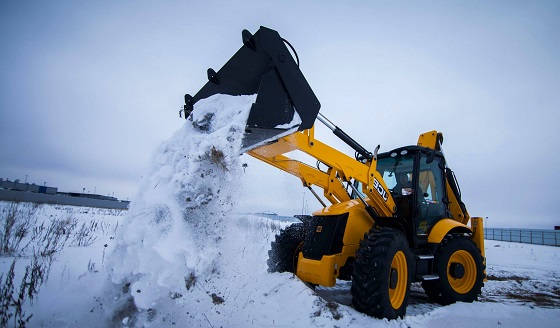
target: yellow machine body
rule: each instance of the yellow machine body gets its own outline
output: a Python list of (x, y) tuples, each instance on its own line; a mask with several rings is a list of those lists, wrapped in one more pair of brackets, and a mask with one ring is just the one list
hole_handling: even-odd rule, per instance
[[(299, 178), (305, 187), (317, 186), (323, 189), (323, 195), (332, 204), (312, 214), (326, 220), (330, 217), (348, 213), (347, 223), (344, 232), (342, 249), (338, 254), (324, 255), (319, 259), (307, 259), (301, 251), (297, 256), (297, 276), (305, 282), (325, 286), (334, 286), (342, 268), (355, 255), (361, 240), (374, 224), (374, 219), (366, 210), (364, 204), (357, 199), (351, 199), (343, 183), (353, 179), (361, 183), (365, 200), (379, 216), (392, 217), (396, 211), (396, 205), (383, 178), (376, 169), (376, 157), (369, 162), (363, 163), (329, 146), (314, 138), (314, 127), (281, 138), (271, 143), (247, 152), (252, 156)], [(484, 238), (481, 218), (471, 218), (466, 210), (462, 209), (451, 188), (451, 182), (446, 179), (445, 184), (448, 200), (448, 210), (452, 217), (439, 220), (429, 232), (428, 243), (438, 244), (451, 232), (468, 233), (484, 257)], [(443, 136), (436, 131), (429, 131), (419, 136), (417, 145), (423, 147), (436, 150), (441, 144)], [(301, 151), (315, 158), (328, 167), (326, 172), (297, 160), (291, 158), (285, 155), (296, 150)], [(426, 187), (433, 182), (433, 177), (420, 175)], [(471, 219), (471, 228), (466, 225)]]
[(366, 211), (363, 204), (356, 200), (350, 200), (327, 207), (319, 211), (314, 212), (313, 215), (322, 216), (327, 221), (329, 216), (335, 217), (348, 212), (348, 219), (345, 231), (344, 231), (342, 252), (334, 255), (325, 255), (319, 260), (306, 259), (301, 252), (298, 256), (297, 276), (304, 281), (315, 284), (325, 286), (334, 286), (340, 270), (346, 263), (349, 257), (354, 257), (360, 242), (365, 232), (369, 231), (373, 224), (373, 220)]

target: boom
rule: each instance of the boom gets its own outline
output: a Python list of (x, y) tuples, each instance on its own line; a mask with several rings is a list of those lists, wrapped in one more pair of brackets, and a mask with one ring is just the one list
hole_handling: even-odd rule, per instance
[[(353, 179), (362, 183), (362, 191), (367, 197), (366, 202), (374, 210), (377, 217), (392, 217), (396, 210), (395, 203), (383, 179), (376, 169), (377, 160), (373, 155), (365, 164), (318, 140), (314, 138), (314, 126), (312, 128), (283, 137), (270, 144), (261, 146), (247, 153), (252, 156), (269, 164), (300, 178), (305, 187), (313, 185), (320, 187), (324, 190), (324, 196), (333, 204), (350, 200), (349, 196), (342, 182), (349, 182)], [(317, 159), (328, 167), (326, 172), (310, 166), (300, 161), (288, 157), (284, 154), (294, 150), (299, 150)]]

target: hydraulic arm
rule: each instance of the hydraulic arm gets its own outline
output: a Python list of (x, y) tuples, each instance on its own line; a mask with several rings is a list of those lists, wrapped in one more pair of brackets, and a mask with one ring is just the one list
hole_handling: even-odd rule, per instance
[[(366, 159), (365, 163), (353, 158), (330, 146), (314, 138), (314, 126), (312, 128), (283, 137), (272, 143), (258, 147), (248, 153), (252, 156), (300, 178), (306, 187), (313, 185), (323, 188), (325, 197), (333, 204), (346, 201), (350, 199), (343, 182), (349, 183), (353, 179), (362, 183), (362, 192), (367, 196), (365, 200), (368, 210), (373, 217), (392, 217), (396, 209), (394, 201), (384, 181), (376, 169), (377, 160), (375, 154), (371, 154), (337, 127), (333, 130), (339, 132), (334, 134), (345, 136), (347, 143), (355, 145), (354, 149), (360, 153)], [(327, 166), (327, 171), (325, 172), (294, 159), (288, 157), (284, 154), (295, 150), (299, 150), (311, 156)], [(324, 120), (324, 117), (319, 116), (319, 120)]]

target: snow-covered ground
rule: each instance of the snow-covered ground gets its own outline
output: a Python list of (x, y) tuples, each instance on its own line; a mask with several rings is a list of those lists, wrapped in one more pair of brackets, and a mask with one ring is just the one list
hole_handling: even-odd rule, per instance
[[(418, 285), (413, 286), (406, 318), (391, 321), (374, 319), (352, 309), (349, 283), (342, 282), (332, 288), (310, 289), (291, 273), (267, 273), (268, 248), (276, 233), (288, 223), (257, 215), (235, 214), (237, 178), (241, 169), (239, 154), (244, 123), (254, 96), (235, 97), (218, 95), (198, 102), (191, 120), (155, 152), (151, 169), (146, 176), (128, 212), (86, 209), (78, 207), (20, 204), (14, 213), (14, 204), (0, 203), (3, 216), (17, 215), (19, 221), (9, 230), (13, 240), (23, 237), (18, 246), (13, 243), (2, 249), (0, 260), (0, 295), (13, 295), (17, 300), (20, 285), (28, 296), (22, 309), (30, 326), (43, 327), (354, 327), (394, 326), (399, 327), (525, 327), (536, 322), (543, 327), (556, 327), (560, 316), (560, 269), (558, 263), (560, 248), (500, 242), (487, 242), (488, 281), (480, 301), (470, 304), (455, 304), (443, 307), (429, 302)], [(13, 306), (2, 300), (0, 308), (15, 311)], [(28, 233), (17, 235), (21, 226)], [(11, 264), (17, 259), (12, 276)], [(43, 280), (40, 272), (49, 273)]]
[[(406, 318), (390, 321), (380, 320), (365, 316), (349, 306), (351, 299), (349, 282), (342, 282), (332, 288), (319, 288), (314, 292), (291, 274), (266, 273), (266, 260), (270, 242), (279, 229), (287, 224), (255, 215), (232, 215), (227, 218), (227, 228), (219, 255), (220, 269), (205, 276), (194, 276), (189, 289), (185, 280), (180, 281), (181, 288), (169, 288), (165, 300), (158, 300), (154, 307), (141, 309), (122, 299), (122, 295), (148, 293), (148, 290), (137, 289), (126, 291), (126, 285), (118, 287), (109, 280), (108, 254), (115, 248), (115, 226), (125, 218), (121, 212), (73, 207), (58, 207), (43, 204), (35, 214), (46, 220), (58, 217), (74, 217), (82, 221), (101, 220), (107, 223), (106, 230), (96, 230), (96, 239), (90, 246), (67, 246), (55, 257), (48, 280), (42, 285), (33, 303), (25, 306), (26, 313), (33, 314), (29, 327), (73, 327), (128, 326), (134, 319), (137, 326), (168, 327), (334, 327), (374, 327), (378, 326), (419, 327), (525, 327), (538, 322), (540, 327), (556, 327), (560, 318), (560, 248), (555, 247), (492, 241), (486, 241), (489, 282), (485, 284), (481, 301), (470, 304), (462, 303), (445, 306), (430, 303), (419, 286), (413, 286)], [(1, 257), (0, 262), (0, 273), (7, 273), (13, 257)], [(29, 259), (21, 258), (18, 262), (20, 268)]]

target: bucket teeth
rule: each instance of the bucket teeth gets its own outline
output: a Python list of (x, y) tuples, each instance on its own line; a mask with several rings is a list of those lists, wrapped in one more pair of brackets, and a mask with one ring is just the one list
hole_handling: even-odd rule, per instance
[(244, 29), (242, 32), (242, 38), (243, 44), (252, 50), (254, 50), (256, 49), (255, 44), (255, 40), (254, 42), (253, 36), (248, 30)]
[[(186, 119), (188, 118), (193, 109), (193, 104), (194, 104), (192, 95), (186, 94), (185, 94), (184, 98), (185, 104), (182, 111), (184, 114)], [(181, 118), (181, 111), (179, 114)]]
[(215, 84), (219, 84), (219, 82), (217, 74), (212, 68), (208, 68), (207, 72), (207, 76), (209, 81)]

